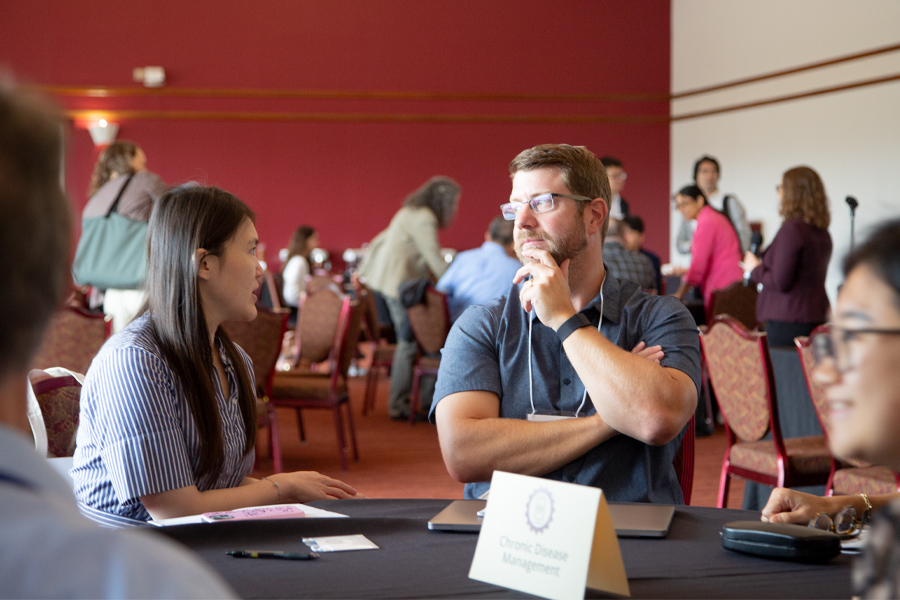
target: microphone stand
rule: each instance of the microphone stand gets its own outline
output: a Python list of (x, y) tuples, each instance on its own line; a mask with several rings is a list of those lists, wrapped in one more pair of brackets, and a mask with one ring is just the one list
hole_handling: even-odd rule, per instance
[(852, 196), (847, 196), (845, 200), (850, 209), (850, 251), (853, 251), (855, 243), (855, 211), (858, 206), (858, 202), (856, 198)]

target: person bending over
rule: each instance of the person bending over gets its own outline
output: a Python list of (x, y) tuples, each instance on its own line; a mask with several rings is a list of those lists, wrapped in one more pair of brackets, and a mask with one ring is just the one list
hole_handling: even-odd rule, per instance
[(254, 462), (254, 447), (257, 424), (253, 368), (245, 352), (232, 343), (220, 325), (229, 320), (250, 321), (256, 317), (255, 294), (263, 273), (255, 254), (258, 241), (253, 213), (240, 199), (220, 189), (188, 185), (170, 191), (161, 198), (152, 215), (149, 232), (148, 298), (138, 318), (107, 341), (87, 372), (82, 392), (73, 471), (76, 496), (85, 514), (106, 524), (117, 525), (260, 505), (352, 497), (357, 493), (350, 485), (314, 472), (279, 473), (260, 480), (248, 477)]
[[(515, 247), (522, 264), (507, 296), (467, 310), (454, 324), (443, 351), (432, 413), (446, 467), (455, 480), (466, 482), (465, 496), (472, 499), (486, 492), (494, 469), (601, 487), (611, 500), (681, 504), (683, 497), (672, 462), (697, 401), (700, 374), (699, 335), (689, 312), (675, 299), (644, 294), (637, 283), (613, 278), (603, 266), (602, 247), (607, 225), (610, 188), (603, 165), (587, 148), (566, 145), (542, 145), (522, 152), (511, 162), (512, 190), (509, 202), (501, 206), (502, 214), (515, 222)], [(539, 414), (554, 421), (535, 421)]]

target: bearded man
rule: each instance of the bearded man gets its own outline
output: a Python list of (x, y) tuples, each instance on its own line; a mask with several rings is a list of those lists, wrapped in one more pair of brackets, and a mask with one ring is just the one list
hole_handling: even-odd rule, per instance
[(512, 188), (509, 202), (501, 206), (502, 215), (515, 222), (515, 249), (522, 264), (506, 296), (466, 311), (454, 325), (443, 350), (431, 416), (437, 425), (442, 453), (450, 475), (466, 484), (465, 498), (477, 498), (487, 492), (494, 469), (599, 487), (610, 501), (684, 504), (681, 489), (672, 463), (697, 402), (700, 377), (700, 357), (698, 331), (689, 313), (677, 299), (644, 294), (637, 283), (614, 278), (603, 265), (602, 248), (608, 224), (610, 186), (603, 164), (587, 148), (553, 144), (537, 146), (519, 154), (510, 165)]

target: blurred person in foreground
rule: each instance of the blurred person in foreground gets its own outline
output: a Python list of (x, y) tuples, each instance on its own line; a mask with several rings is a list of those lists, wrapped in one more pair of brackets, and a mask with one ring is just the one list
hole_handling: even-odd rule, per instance
[(5, 292), (0, 298), (0, 528), (4, 541), (0, 548), (0, 596), (16, 598), (143, 598), (234, 597), (233, 592), (208, 566), (177, 545), (145, 532), (106, 530), (80, 515), (70, 486), (48, 464), (46, 458), (36, 454), (26, 415), (27, 370), (50, 317), (70, 287), (71, 217), (69, 205), (59, 186), (61, 121), (38, 100), (16, 93), (8, 83), (0, 81), (0, 243), (15, 260), (5, 260), (0, 275)]
[(757, 303), (757, 320), (765, 325), (769, 347), (794, 347), (794, 337), (810, 335), (813, 329), (827, 320), (830, 307), (825, 288), (826, 275), (832, 251), (832, 241), (827, 229), (830, 223), (828, 200), (821, 179), (812, 168), (801, 166), (786, 171), (776, 188), (780, 199), (780, 213), (784, 220), (777, 234), (760, 259), (749, 251), (744, 254), (744, 268), (753, 284), (762, 284)]
[[(900, 219), (879, 226), (865, 243), (852, 252), (844, 262), (845, 282), (840, 290), (830, 334), (816, 334), (811, 341), (816, 359), (812, 377), (826, 388), (827, 405), (830, 414), (829, 443), (835, 457), (860, 460), (900, 470), (900, 355)], [(763, 521), (805, 524), (821, 512), (834, 517), (847, 505), (853, 506), (857, 515), (877, 508), (863, 553), (854, 564), (853, 577), (854, 595), (875, 598), (900, 598), (900, 494), (869, 497), (865, 495), (821, 497), (783, 488), (775, 488), (762, 512)]]
[(508, 293), (512, 281), (521, 264), (515, 257), (513, 234), (513, 223), (498, 215), (492, 220), (483, 244), (478, 248), (459, 253), (436, 285), (436, 289), (446, 294), (451, 322), (455, 321), (465, 309), (472, 305), (480, 305)]

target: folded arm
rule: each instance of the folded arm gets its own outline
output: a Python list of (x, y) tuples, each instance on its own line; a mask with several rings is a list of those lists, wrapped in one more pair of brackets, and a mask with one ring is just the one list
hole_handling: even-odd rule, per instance
[(540, 476), (560, 468), (616, 434), (598, 415), (547, 422), (531, 422), (521, 419), (499, 418), (500, 402), (496, 394), (486, 391), (457, 392), (444, 397), (435, 408), (435, 415), (442, 454), (449, 473), (458, 481), (465, 483), (490, 480), (494, 469), (529, 475)]

